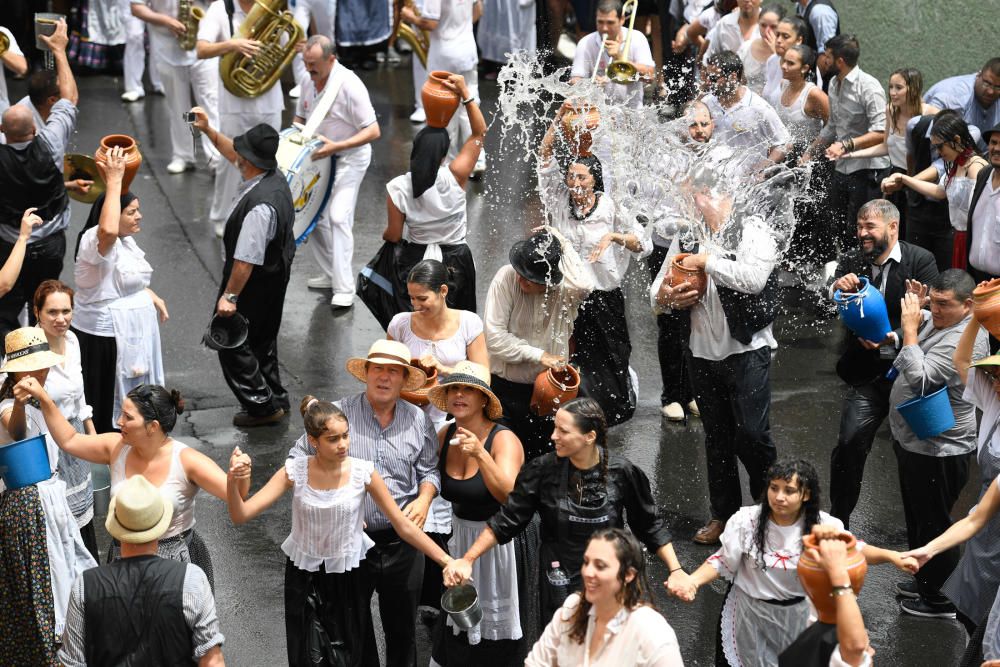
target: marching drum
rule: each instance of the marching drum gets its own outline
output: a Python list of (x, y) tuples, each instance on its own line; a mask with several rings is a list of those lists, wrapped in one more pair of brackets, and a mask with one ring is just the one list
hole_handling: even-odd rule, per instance
[(292, 195), (295, 212), (293, 234), (297, 245), (302, 244), (315, 227), (327, 204), (335, 178), (336, 166), (336, 155), (316, 161), (312, 159), (312, 152), (322, 146), (324, 142), (315, 138), (306, 138), (298, 128), (292, 127), (281, 131), (276, 157), (279, 169), (285, 175)]

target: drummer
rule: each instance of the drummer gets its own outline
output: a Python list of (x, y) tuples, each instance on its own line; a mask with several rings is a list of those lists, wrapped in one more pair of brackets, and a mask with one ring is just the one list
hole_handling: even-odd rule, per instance
[(335, 156), (334, 182), (327, 205), (313, 231), (310, 246), (320, 270), (319, 274), (309, 279), (307, 285), (310, 289), (332, 290), (331, 306), (337, 310), (353, 306), (355, 288), (352, 270), (354, 214), (361, 184), (371, 160), (371, 143), (380, 138), (380, 129), (366, 86), (355, 73), (338, 62), (333, 42), (325, 35), (320, 34), (309, 37), (302, 58), (310, 79), (301, 81), (301, 92), (294, 119), (296, 123), (305, 124), (314, 113), (323, 113), (324, 99), (328, 94), (334, 98), (319, 124), (318, 137), (324, 144), (312, 153), (313, 161)]

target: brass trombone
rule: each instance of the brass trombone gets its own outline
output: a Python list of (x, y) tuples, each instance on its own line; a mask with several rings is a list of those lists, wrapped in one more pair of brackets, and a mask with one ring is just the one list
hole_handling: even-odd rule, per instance
[(632, 83), (638, 80), (638, 71), (634, 64), (628, 61), (628, 57), (637, 9), (638, 0), (625, 0), (622, 10), (623, 14), (630, 9), (631, 13), (627, 38), (617, 57), (607, 66), (606, 75), (610, 81), (622, 85)]

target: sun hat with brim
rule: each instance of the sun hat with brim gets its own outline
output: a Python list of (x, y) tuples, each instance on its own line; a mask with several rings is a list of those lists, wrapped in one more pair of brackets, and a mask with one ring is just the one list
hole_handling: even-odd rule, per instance
[(460, 361), (454, 368), (453, 372), (443, 379), (428, 391), (428, 400), (436, 407), (445, 413), (449, 412), (447, 404), (447, 398), (448, 386), (457, 385), (472, 387), (482, 392), (489, 399), (486, 408), (487, 417), (494, 422), (502, 416), (502, 404), (490, 387), (490, 373), (483, 365), (468, 361)]
[(346, 363), (346, 370), (362, 382), (367, 382), (366, 364), (397, 365), (405, 367), (408, 372), (402, 391), (413, 391), (423, 386), (427, 380), (424, 372), (411, 364), (411, 354), (409, 349), (403, 342), (381, 339), (374, 342), (370, 348), (366, 358), (352, 357)]
[(234, 150), (242, 157), (258, 168), (265, 170), (272, 170), (277, 168), (276, 155), (279, 143), (279, 136), (276, 130), (269, 125), (261, 123), (251, 128), (246, 132), (234, 138), (233, 143)]
[(159, 489), (154, 486), (142, 475), (134, 475), (125, 481), (110, 502), (106, 523), (106, 529), (110, 535), (121, 542), (135, 544), (143, 544), (156, 540), (166, 532), (172, 519), (173, 505), (164, 498)]
[(991, 355), (970, 364), (970, 367), (989, 366), (1000, 366), (1000, 354), (996, 355)]
[(64, 359), (63, 355), (52, 352), (44, 332), (40, 327), (23, 327), (9, 332), (5, 338), (5, 359), (0, 371), (5, 373), (34, 371), (50, 368), (55, 365), (62, 363)]
[(559, 264), (562, 256), (561, 244), (554, 236), (546, 232), (542, 232), (514, 244), (509, 251), (509, 261), (516, 272), (522, 277), (534, 283), (552, 286), (561, 284), (563, 277)]

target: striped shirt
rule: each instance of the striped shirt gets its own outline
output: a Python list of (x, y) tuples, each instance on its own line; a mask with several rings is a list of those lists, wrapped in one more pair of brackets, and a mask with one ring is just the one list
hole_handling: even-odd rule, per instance
[[(350, 456), (374, 463), (375, 469), (383, 479), (391, 495), (401, 509), (417, 498), (421, 483), (430, 483), (440, 491), (440, 478), (438, 470), (438, 440), (432, 423), (421, 409), (397, 398), (393, 420), (383, 430), (365, 393), (361, 392), (335, 403), (347, 415), (350, 437)], [(367, 494), (364, 501), (364, 517), (367, 532), (391, 529), (390, 521), (378, 508), (371, 496)], [(314, 455), (315, 451), (304, 434), (291, 448), (289, 457)]]

